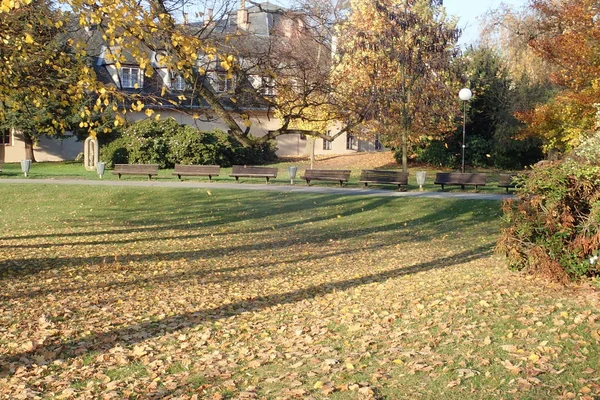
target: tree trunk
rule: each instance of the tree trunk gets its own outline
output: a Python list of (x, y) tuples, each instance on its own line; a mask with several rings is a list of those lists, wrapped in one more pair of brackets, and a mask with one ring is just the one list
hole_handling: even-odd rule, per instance
[(36, 162), (34, 152), (34, 140), (32, 136), (26, 133), (23, 135), (25, 146), (25, 159), (27, 160), (31, 160), (32, 162)]
[(402, 161), (402, 170), (403, 172), (407, 172), (407, 154), (408, 150), (407, 141), (407, 130), (403, 128), (401, 136), (401, 141)]

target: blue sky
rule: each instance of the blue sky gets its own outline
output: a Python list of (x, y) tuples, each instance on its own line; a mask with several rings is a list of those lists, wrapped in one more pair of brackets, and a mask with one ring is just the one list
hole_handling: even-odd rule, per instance
[[(463, 35), (458, 43), (464, 45), (474, 43), (479, 38), (479, 27), (481, 20), (481, 16), (491, 9), (497, 9), (501, 4), (505, 4), (514, 8), (519, 8), (527, 4), (529, 0), (443, 0), (443, 2), (448, 14), (459, 16), (459, 26), (463, 31)], [(268, 0), (272, 3), (287, 6), (294, 0)], [(260, 1), (268, 1), (266, 0), (257, 0)]]
[(459, 27), (463, 29), (463, 36), (459, 43), (464, 44), (474, 43), (479, 37), (479, 27), (481, 20), (481, 16), (485, 14), (488, 10), (498, 8), (501, 4), (505, 4), (515, 8), (519, 8), (527, 4), (528, 0), (443, 0), (448, 14), (459, 16)]

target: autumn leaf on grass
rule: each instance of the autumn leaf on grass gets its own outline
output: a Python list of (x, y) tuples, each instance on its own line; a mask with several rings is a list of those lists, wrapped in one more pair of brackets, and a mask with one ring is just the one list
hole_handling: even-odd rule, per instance
[(517, 365), (512, 364), (509, 360), (506, 360), (501, 362), (502, 365), (513, 374), (516, 375), (520, 373), (521, 372), (521, 368)]
[(463, 368), (464, 369), (457, 369), (456, 372), (457, 372), (459, 377), (464, 378), (469, 378), (480, 374), (480, 372), (475, 370)]

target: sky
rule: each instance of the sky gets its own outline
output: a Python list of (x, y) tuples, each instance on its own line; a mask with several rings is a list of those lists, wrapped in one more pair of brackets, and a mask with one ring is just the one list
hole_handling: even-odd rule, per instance
[(479, 36), (479, 26), (481, 21), (481, 17), (490, 9), (497, 9), (501, 4), (505, 4), (514, 8), (520, 8), (527, 4), (528, 0), (443, 0), (448, 15), (455, 15), (459, 17), (458, 27), (463, 29), (463, 34), (458, 44), (465, 45), (476, 42)]
[[(526, 5), (529, 0), (443, 0), (443, 4), (446, 8), (447, 14), (454, 15), (459, 17), (459, 28), (463, 29), (463, 34), (458, 43), (463, 46), (476, 42), (479, 36), (479, 26), (481, 21), (481, 17), (490, 9), (497, 9), (502, 3), (517, 9)], [(272, 3), (287, 6), (294, 0), (268, 0)], [(266, 0), (257, 0), (260, 1), (268, 1)]]

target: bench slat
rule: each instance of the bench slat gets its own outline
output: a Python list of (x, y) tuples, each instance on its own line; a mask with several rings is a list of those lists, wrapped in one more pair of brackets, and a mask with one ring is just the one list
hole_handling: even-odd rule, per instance
[(477, 190), (478, 186), (485, 186), (487, 179), (487, 175), (482, 173), (468, 173), (446, 172), (438, 172), (435, 179), (434, 184), (438, 184), (441, 185), (443, 191), (445, 185), (460, 185), (463, 190), (466, 185), (475, 186), (475, 190)]
[(499, 174), (499, 181), (497, 186), (500, 187), (506, 188), (506, 192), (509, 193), (509, 189), (512, 188), (516, 188), (516, 184), (514, 183), (513, 178), (517, 176), (516, 174)]
[(308, 169), (304, 171), (304, 175), (301, 179), (305, 179), (307, 183), (310, 187), (310, 181), (313, 180), (336, 181), (340, 181), (340, 186), (343, 186), (343, 183), (348, 181), (350, 176), (351, 170), (326, 170)]
[(212, 181), (212, 177), (220, 174), (220, 165), (186, 165), (176, 164), (174, 172), (171, 174), (177, 176), (180, 181), (182, 176), (208, 176), (210, 182)]
[(151, 176), (158, 176), (158, 164), (115, 164), (112, 174), (118, 176), (118, 179), (120, 179), (122, 175), (148, 175), (148, 180), (151, 180)]
[(384, 184), (393, 184), (398, 185), (399, 190), (402, 185), (408, 185), (408, 172), (397, 171), (391, 170), (361, 170), (361, 176), (359, 181), (365, 184), (365, 187), (367, 187), (369, 183)]
[(268, 184), (270, 178), (277, 178), (278, 168), (268, 167), (260, 167), (250, 166), (234, 165), (232, 168), (232, 173), (229, 175), (235, 177), (237, 183), (239, 181), (239, 177), (265, 177)]

